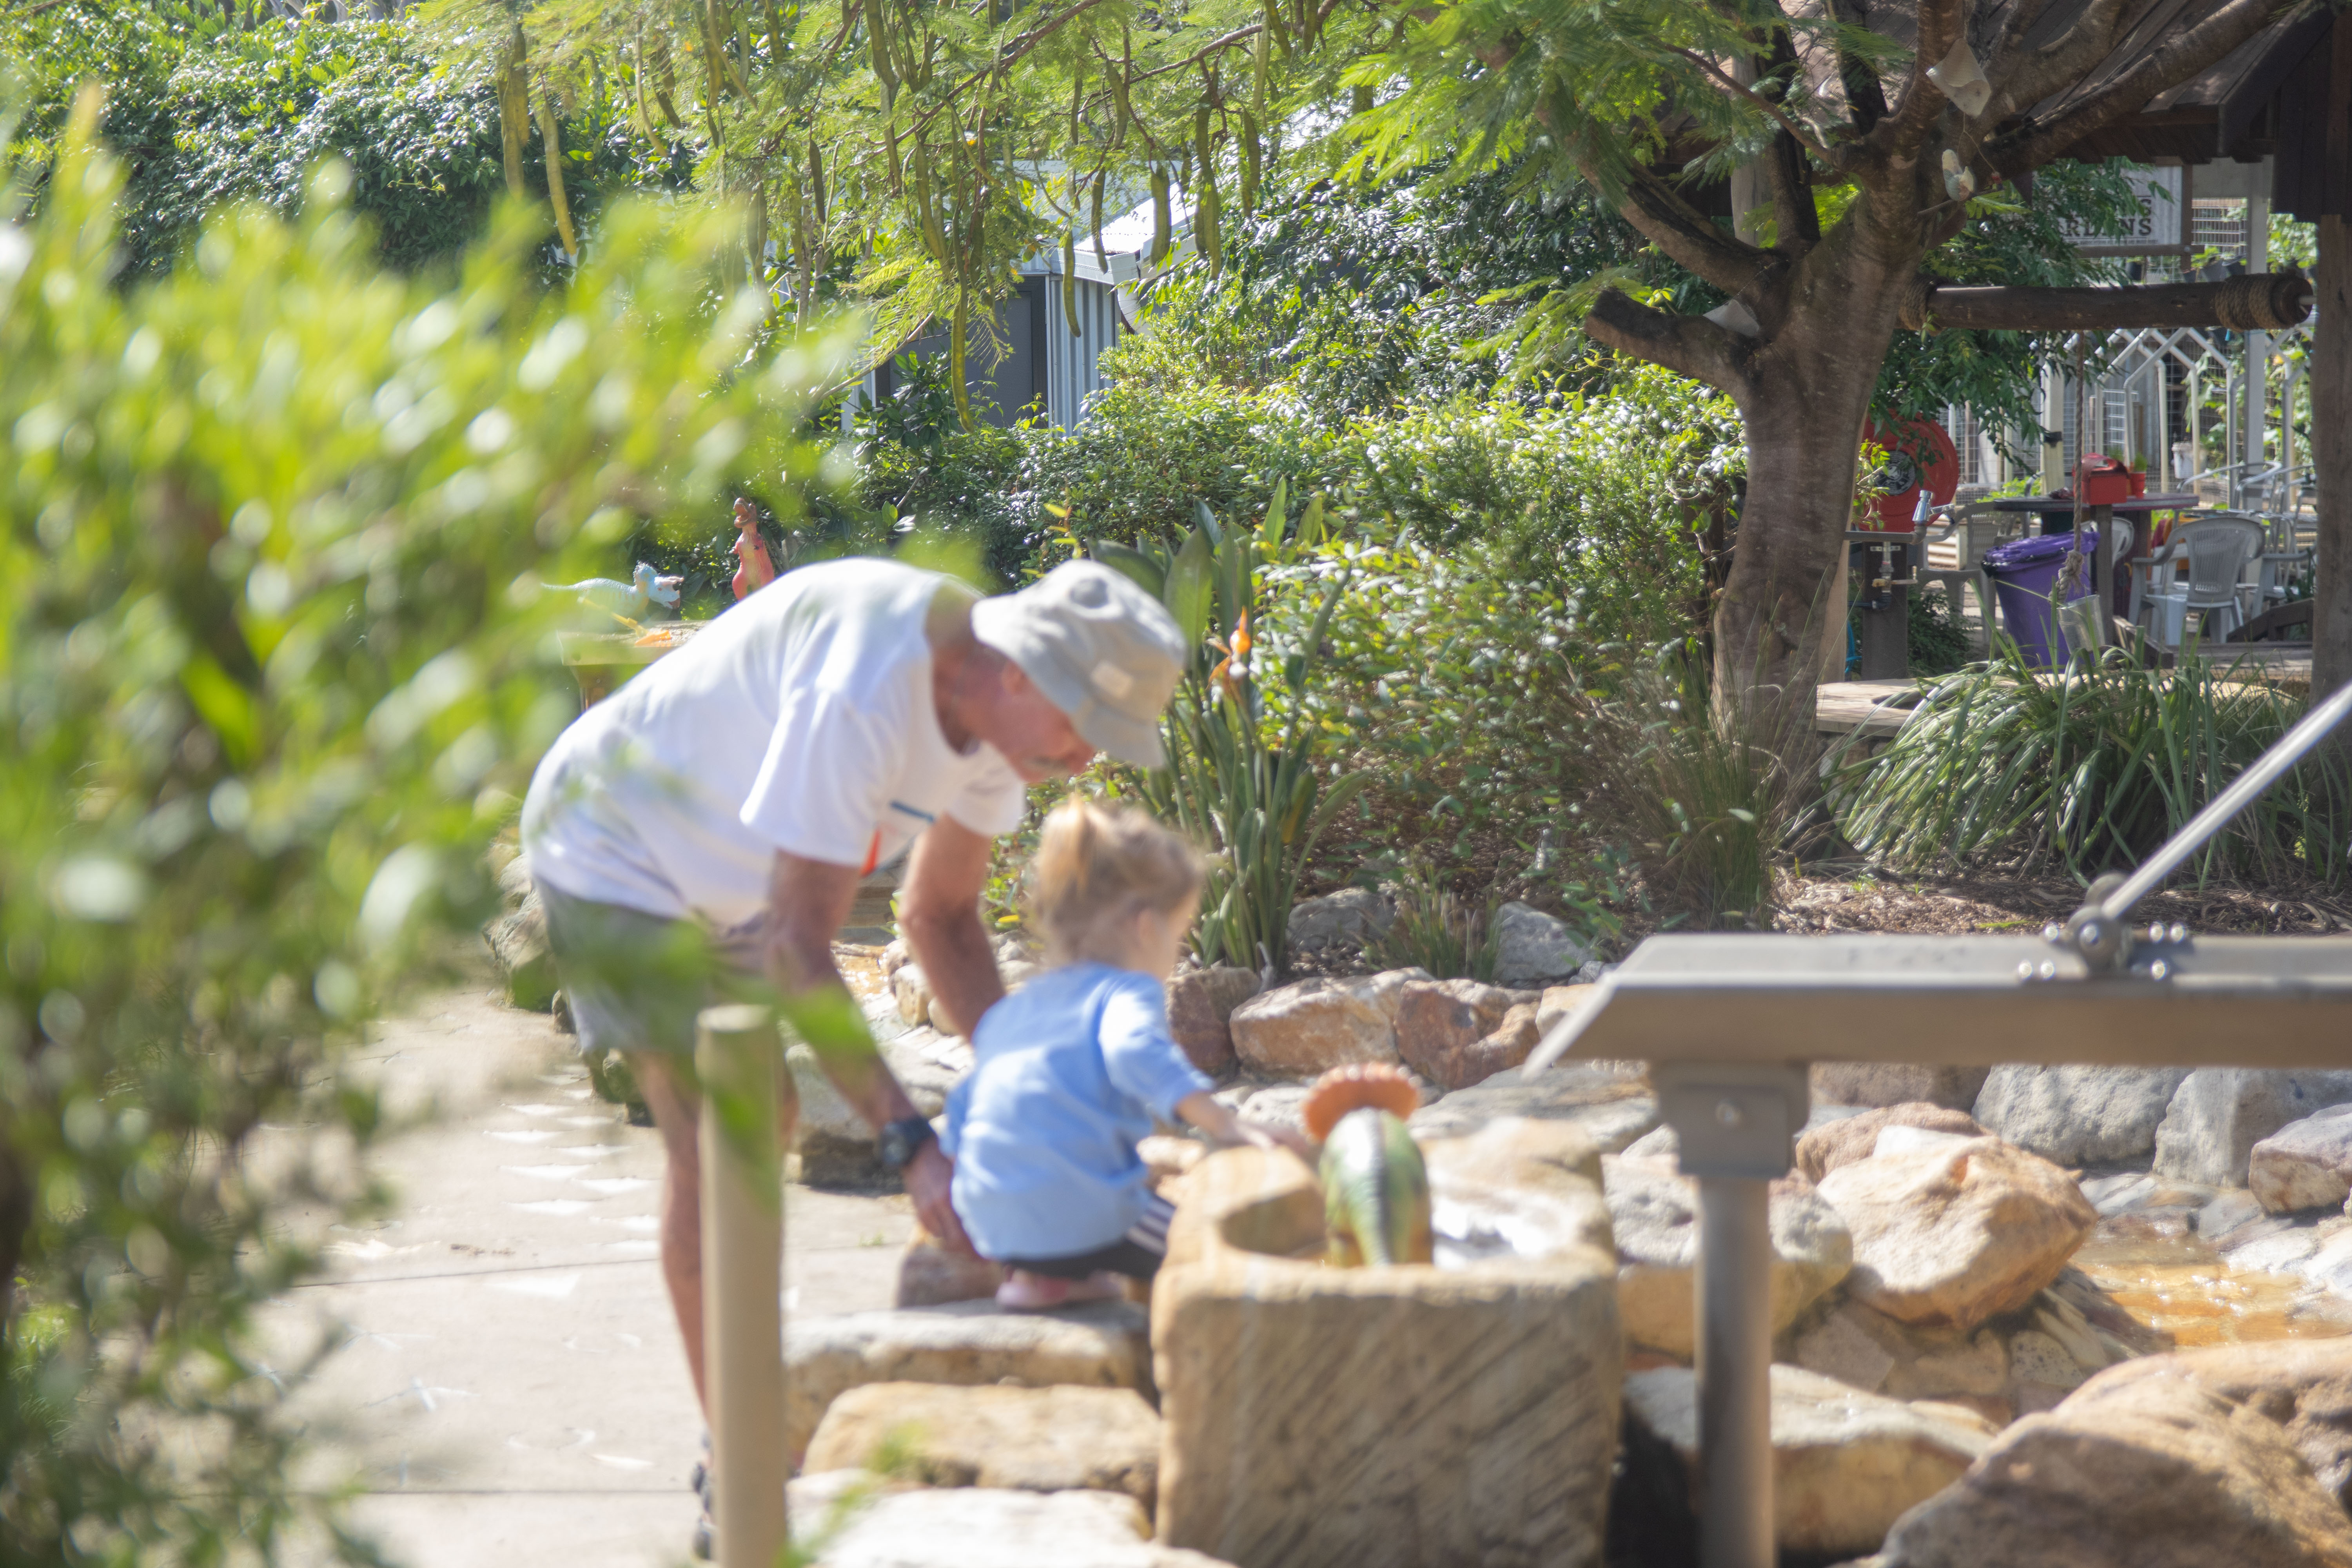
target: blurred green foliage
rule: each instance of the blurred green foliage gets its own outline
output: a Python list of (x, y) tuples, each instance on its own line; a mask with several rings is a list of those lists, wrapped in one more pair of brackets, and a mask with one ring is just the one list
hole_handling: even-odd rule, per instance
[[(72, 0), (47, 9), (19, 6), (0, 16), (0, 58), (15, 62), (25, 100), (19, 165), (37, 174), (52, 156), (81, 85), (99, 81), (110, 93), (102, 133), (127, 168), (122, 237), (126, 280), (167, 270), (215, 206), (252, 199), (289, 216), (299, 208), (310, 171), (325, 157), (350, 166), (349, 207), (371, 219), (384, 262), (404, 270), (455, 263), (463, 247), (482, 236), (505, 184), (495, 87), (478, 64), (446, 64), (404, 22), (289, 20), (263, 12), (249, 23), (196, 0), (147, 0), (122, 5)], [(593, 224), (605, 199), (629, 187), (677, 188), (690, 181), (691, 165), (664, 143), (635, 136), (624, 108), (594, 88), (571, 93), (562, 121), (564, 179), (576, 222)], [(525, 190), (543, 205), (546, 188), (543, 142), (535, 133), (523, 143)], [(553, 265), (552, 217), (544, 218), (542, 263)]]
[(541, 218), (511, 212), (446, 285), (384, 271), (340, 167), (318, 174), (297, 226), (253, 205), (224, 213), (168, 277), (121, 287), (125, 167), (93, 147), (94, 98), (54, 142), (37, 216), (22, 223), (27, 185), (0, 169), (0, 1275), (18, 1280), (0, 1346), (0, 1560), (26, 1563), (253, 1563), (367, 1556), (315, 1494), (299, 1491), (284, 1394), (316, 1352), (262, 1346), (260, 1310), (317, 1262), (289, 1204), (320, 1223), (374, 1199), (358, 1160), (381, 1117), (369, 1090), (336, 1069), (360, 1028), (495, 906), (482, 856), (545, 744), (576, 709), (536, 583), (604, 573), (634, 528), (711, 516), (754, 467), (792, 494), (814, 458), (785, 438), (833, 363), (818, 354), (753, 358), (761, 300), (722, 289), (725, 220), (616, 206), (563, 294), (544, 294), (532, 262)]

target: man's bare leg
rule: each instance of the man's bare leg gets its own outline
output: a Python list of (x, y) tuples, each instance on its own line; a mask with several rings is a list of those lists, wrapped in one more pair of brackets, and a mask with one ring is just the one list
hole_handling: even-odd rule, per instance
[[(665, 1146), (666, 1172), (661, 1201), (659, 1240), (662, 1272), (679, 1330), (697, 1396), (708, 1420), (703, 1350), (704, 1331), (700, 1226), (699, 1098), (671, 1059), (655, 1053), (632, 1053), (628, 1060)], [(779, 1063), (779, 1139), (788, 1146), (796, 1119), (797, 1100), (791, 1079)]]

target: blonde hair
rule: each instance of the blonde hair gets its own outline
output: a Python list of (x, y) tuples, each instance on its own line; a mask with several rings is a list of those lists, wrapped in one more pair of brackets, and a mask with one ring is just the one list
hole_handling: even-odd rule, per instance
[(1051, 961), (1063, 963), (1093, 955), (1091, 947), (1138, 910), (1172, 911), (1199, 892), (1204, 877), (1200, 858), (1187, 840), (1135, 808), (1112, 808), (1083, 796), (1073, 796), (1048, 815), (1029, 871), (1027, 921), (1045, 941)]

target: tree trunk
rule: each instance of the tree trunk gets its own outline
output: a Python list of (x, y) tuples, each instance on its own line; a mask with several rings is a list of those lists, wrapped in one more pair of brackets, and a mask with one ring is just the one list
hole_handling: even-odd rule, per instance
[[(2315, 700), (2352, 679), (2352, 220), (2335, 215), (2319, 219), (2315, 283), (2317, 316), (2310, 369), (2312, 447), (2316, 479), (2318, 530), (2314, 616), (2312, 697)], [(2352, 737), (2339, 729), (2336, 743), (2339, 751), (2352, 756)]]
[(1738, 724), (1750, 740), (1771, 747), (1794, 764), (1818, 751), (1812, 712), (1826, 643), (1845, 635), (1846, 605), (1831, 602), (1852, 509), (1862, 427), (1912, 271), (1906, 260), (1873, 266), (1831, 241), (1807, 258), (1809, 278), (1777, 331), (1751, 357), (1745, 386), (1735, 392), (1745, 430), (1748, 468), (1734, 563), (1715, 616), (1714, 700), (1718, 721)]

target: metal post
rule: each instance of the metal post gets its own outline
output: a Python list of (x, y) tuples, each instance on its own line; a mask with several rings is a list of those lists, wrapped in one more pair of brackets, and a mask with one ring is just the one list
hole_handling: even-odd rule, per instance
[(1700, 1250), (1697, 1269), (1700, 1332), (1696, 1362), (1701, 1463), (1701, 1568), (1771, 1568), (1775, 1560), (1773, 1455), (1769, 1426), (1771, 1330), (1768, 1301), (1771, 1257), (1768, 1182), (1753, 1178), (1702, 1177), (1698, 1183)]
[[(750, 1005), (708, 1007), (698, 1016), (696, 1067), (704, 1089), (700, 1122), (705, 1377), (713, 1452), (717, 1560), (720, 1568), (772, 1568), (786, 1541), (784, 1485), (789, 1470), (785, 1438), (781, 1291), (782, 1223), (775, 1112), (780, 1040), (769, 1010)], [(722, 1125), (721, 1098), (750, 1110), (731, 1131)]]
[(1808, 1071), (1801, 1063), (1731, 1063), (1653, 1059), (1652, 1074), (1664, 1121), (1678, 1134), (1680, 1173), (1698, 1181), (1699, 1258), (1694, 1284), (1698, 1325), (1696, 1366), (1701, 1568), (1771, 1568), (1775, 1559), (1773, 1455), (1769, 1424), (1771, 1342), (1769, 1183), (1790, 1171), (1794, 1137), (1809, 1115)]

